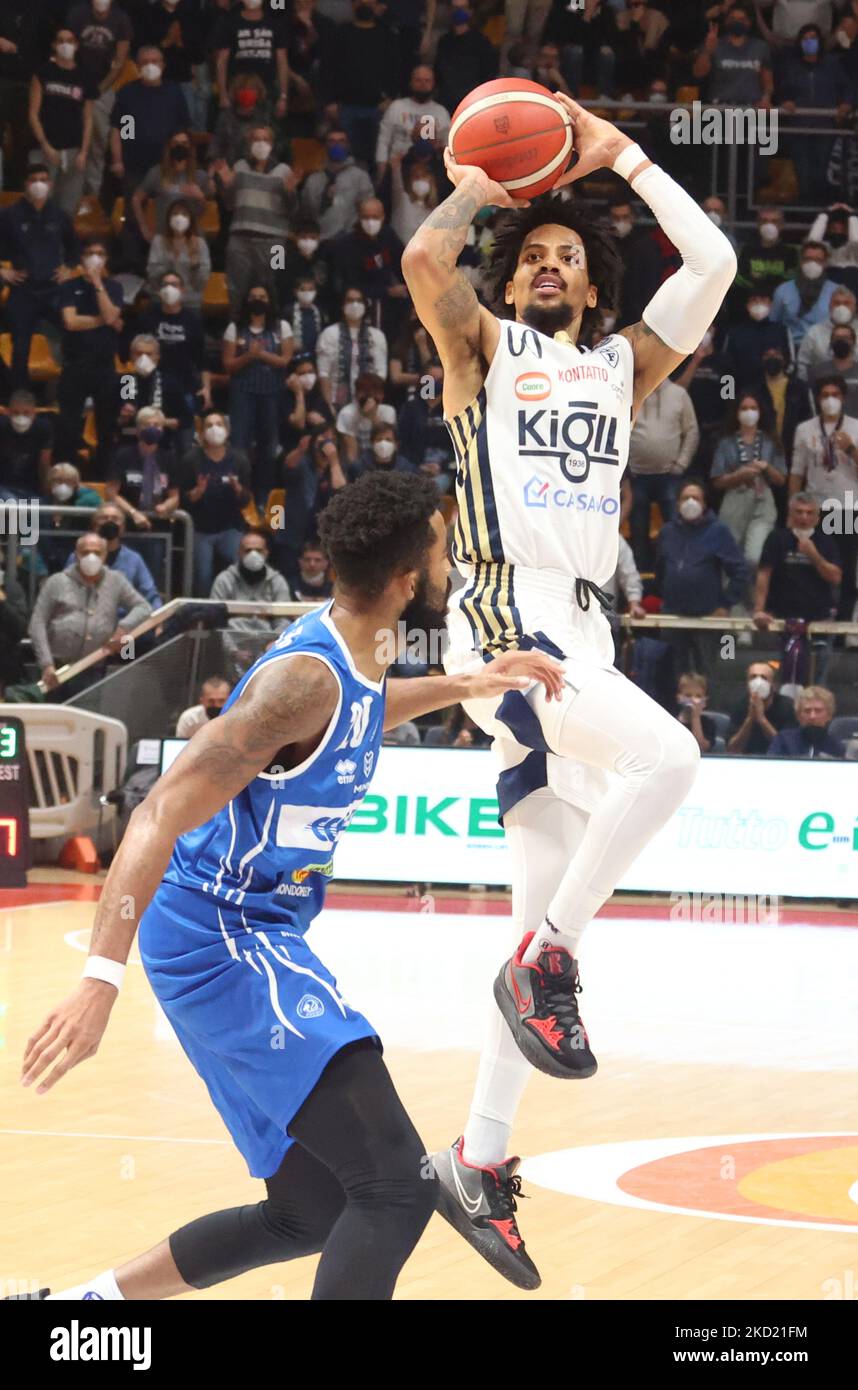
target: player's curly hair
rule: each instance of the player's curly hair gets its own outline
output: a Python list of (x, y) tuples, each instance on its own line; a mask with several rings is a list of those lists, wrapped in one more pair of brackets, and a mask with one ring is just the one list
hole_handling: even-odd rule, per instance
[(439, 494), (435, 483), (426, 477), (399, 472), (385, 473), (375, 471), (366, 473), (334, 495), (321, 514), (318, 525), (319, 538), (342, 586), (368, 602), (375, 600), (395, 575), (420, 567), (432, 542), (431, 517), (438, 508)]
[[(514, 308), (504, 303), (505, 286), (514, 276), (523, 241), (537, 227), (550, 223), (568, 227), (579, 235), (585, 248), (590, 283), (597, 287), (600, 305), (616, 308), (619, 303), (623, 263), (614, 238), (596, 215), (574, 200), (565, 200), (553, 194), (547, 194), (534, 200), (529, 207), (505, 212), (499, 217), (494, 230), (494, 241), (485, 276), (486, 289), (492, 310), (504, 318), (514, 316)], [(598, 310), (586, 308), (582, 318), (582, 330), (586, 331), (598, 319)]]

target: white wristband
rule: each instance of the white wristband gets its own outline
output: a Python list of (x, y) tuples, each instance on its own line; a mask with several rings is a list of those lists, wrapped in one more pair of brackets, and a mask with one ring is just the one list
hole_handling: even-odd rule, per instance
[(119, 991), (121, 987), (126, 967), (121, 963), (109, 958), (94, 955), (88, 957), (83, 973), (82, 978), (93, 978), (111, 984)]
[(638, 144), (632, 144), (621, 151), (613, 165), (613, 171), (627, 180), (636, 167), (650, 158)]

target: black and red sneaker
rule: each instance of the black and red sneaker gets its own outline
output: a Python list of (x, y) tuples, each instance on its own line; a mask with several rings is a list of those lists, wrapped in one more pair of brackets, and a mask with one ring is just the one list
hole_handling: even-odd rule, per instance
[(513, 957), (503, 966), (494, 983), (494, 993), (499, 1009), (512, 1032), (519, 1049), (535, 1068), (552, 1076), (567, 1079), (582, 1079), (592, 1076), (597, 1070), (597, 1060), (590, 1049), (588, 1036), (578, 1009), (577, 996), (581, 991), (577, 962), (565, 948), (546, 945), (535, 962), (525, 964), (522, 959), (535, 933), (530, 933), (525, 936)]
[(486, 1260), (494, 1269), (518, 1287), (529, 1290), (537, 1289), (541, 1283), (540, 1275), (527, 1253), (515, 1219), (518, 1198), (521, 1194), (521, 1178), (516, 1174), (521, 1159), (513, 1156), (501, 1164), (482, 1167), (468, 1163), (463, 1159), (463, 1138), (451, 1147), (432, 1156), (438, 1183), (438, 1211)]

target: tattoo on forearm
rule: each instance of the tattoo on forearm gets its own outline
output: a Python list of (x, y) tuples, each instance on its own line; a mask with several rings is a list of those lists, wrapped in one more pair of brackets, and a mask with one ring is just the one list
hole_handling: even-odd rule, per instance
[(459, 256), (464, 247), (468, 229), (476, 213), (482, 204), (478, 197), (464, 189), (458, 189), (434, 210), (425, 221), (420, 230), (427, 229), (445, 233), (437, 252), (436, 258), (439, 264), (451, 274), (454, 270)]

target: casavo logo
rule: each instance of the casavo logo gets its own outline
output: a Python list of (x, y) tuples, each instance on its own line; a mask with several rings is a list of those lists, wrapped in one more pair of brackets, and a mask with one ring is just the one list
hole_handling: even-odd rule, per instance
[(348, 827), (348, 833), (378, 834), (388, 832), (398, 835), (424, 836), (428, 834), (471, 839), (497, 839), (503, 837), (504, 831), (498, 823), (498, 804), (495, 798), (447, 796), (433, 801), (427, 796), (398, 795), (394, 798), (374, 794), (365, 796)]
[(522, 400), (542, 400), (547, 398), (551, 391), (551, 383), (547, 374), (540, 371), (531, 371), (519, 375), (515, 382), (515, 395)]

